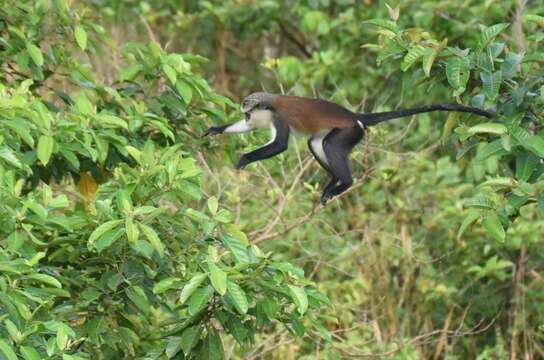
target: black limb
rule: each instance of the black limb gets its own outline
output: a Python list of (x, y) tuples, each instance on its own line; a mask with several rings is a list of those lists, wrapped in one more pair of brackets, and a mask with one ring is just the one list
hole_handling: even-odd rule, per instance
[(323, 148), (328, 161), (328, 166), (331, 173), (331, 180), (324, 190), (321, 199), (322, 204), (326, 204), (327, 201), (349, 189), (353, 183), (351, 172), (349, 168), (348, 157), (354, 147), (362, 138), (364, 134), (363, 129), (356, 127), (339, 129), (335, 129), (326, 136), (323, 142)]
[(280, 119), (274, 119), (273, 125), (275, 128), (275, 137), (271, 142), (264, 146), (241, 156), (240, 160), (236, 168), (241, 169), (253, 162), (266, 159), (276, 155), (284, 151), (288, 148), (288, 143), (290, 130), (286, 123)]
[(206, 132), (201, 136), (204, 137), (208, 135), (214, 135), (223, 133), (227, 127), (231, 126), (233, 124), (226, 124), (228, 125), (217, 126), (213, 126), (208, 128)]
[(321, 159), (312, 146), (312, 140), (314, 140), (313, 138), (309, 138), (307, 143), (310, 150), (315, 159), (323, 169), (325, 169), (331, 176), (333, 175), (330, 169), (326, 163)]

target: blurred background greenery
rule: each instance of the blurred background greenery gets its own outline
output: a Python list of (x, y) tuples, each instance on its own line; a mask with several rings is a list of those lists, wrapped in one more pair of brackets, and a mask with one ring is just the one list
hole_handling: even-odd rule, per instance
[[(202, 106), (176, 117), (166, 116), (176, 130), (175, 136), (202, 168), (202, 197), (216, 197), (248, 239), (276, 262), (293, 262), (332, 302), (318, 314), (326, 330), (308, 328), (305, 334), (291, 327), (269, 324), (256, 333), (255, 343), (238, 346), (232, 338), (222, 335), (225, 358), (320, 359), (379, 357), (398, 359), (544, 359), (544, 164), (544, 86), (544, 3), (524, 0), (492, 1), (421, 0), (417, 1), (327, 0), (276, 1), (269, 0), (181, 1), (91, 0), (68, 2), (89, 34), (86, 54), (73, 57), (92, 72), (95, 83), (114, 84), (119, 75), (126, 80), (134, 77), (126, 51), (129, 43), (155, 43), (166, 52), (197, 55), (189, 61), (210, 84), (210, 94), (203, 97)], [(239, 172), (233, 169), (239, 155), (267, 141), (267, 133), (200, 139), (198, 135), (208, 126), (235, 120), (242, 115), (225, 99), (217, 101), (212, 92), (237, 102), (251, 92), (262, 90), (329, 99), (358, 112), (383, 111), (438, 102), (459, 102), (496, 110), (501, 114), (490, 122), (466, 115), (424, 114), (372, 128), (352, 155), (355, 184), (351, 190), (325, 207), (316, 205), (326, 176), (310, 155), (304, 139), (291, 140), (289, 151)], [(74, 85), (54, 78), (48, 86), (61, 88), (69, 94)], [(92, 169), (96, 183), (112, 169), (102, 165)], [(142, 75), (155, 87), (151, 73)], [(143, 53), (135, 47), (132, 53), (137, 57)]]

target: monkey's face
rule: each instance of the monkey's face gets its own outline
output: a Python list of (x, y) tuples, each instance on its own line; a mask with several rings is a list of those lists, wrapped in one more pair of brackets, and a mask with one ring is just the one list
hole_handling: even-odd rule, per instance
[(245, 116), (247, 124), (253, 128), (269, 128), (273, 121), (273, 113), (269, 105), (271, 97), (271, 95), (266, 93), (254, 93), (244, 99), (241, 104), (241, 109)]
[(245, 113), (246, 121), (249, 125), (255, 128), (269, 128), (273, 121), (273, 114), (271, 110), (267, 109), (260, 109), (256, 107), (250, 111)]

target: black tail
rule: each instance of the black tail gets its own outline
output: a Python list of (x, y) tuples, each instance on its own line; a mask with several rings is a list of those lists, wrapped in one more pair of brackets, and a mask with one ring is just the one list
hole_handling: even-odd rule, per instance
[(408, 116), (421, 113), (436, 111), (451, 111), (472, 113), (490, 118), (495, 114), (491, 112), (472, 107), (452, 103), (450, 104), (437, 104), (414, 108), (379, 113), (357, 114), (357, 119), (362, 122), (364, 126), (371, 126), (389, 120)]

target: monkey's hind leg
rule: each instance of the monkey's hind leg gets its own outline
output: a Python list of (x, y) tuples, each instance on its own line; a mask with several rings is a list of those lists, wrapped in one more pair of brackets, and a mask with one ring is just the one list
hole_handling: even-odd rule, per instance
[(351, 128), (335, 129), (324, 138), (323, 147), (332, 178), (331, 181), (324, 190), (321, 199), (322, 204), (326, 204), (327, 201), (349, 189), (353, 183), (351, 172), (349, 168), (348, 157), (354, 147), (363, 137), (363, 131), (359, 126)]

